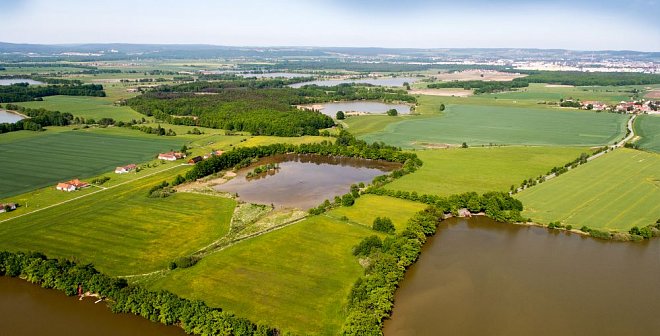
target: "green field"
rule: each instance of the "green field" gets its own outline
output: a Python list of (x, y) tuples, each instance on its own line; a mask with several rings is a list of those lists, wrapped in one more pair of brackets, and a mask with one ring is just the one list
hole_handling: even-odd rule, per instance
[(593, 228), (621, 231), (626, 231), (634, 226), (641, 227), (655, 223), (660, 216), (660, 154), (626, 149), (618, 149), (556, 178), (522, 192), (517, 196), (523, 203), (526, 209), (522, 216), (531, 217), (534, 221), (546, 224), (553, 221), (560, 221), (564, 224), (579, 228), (584, 225)]
[(369, 142), (382, 141), (391, 145), (409, 148), (420, 147), (431, 144), (460, 144), (465, 141), (468, 145), (496, 144), (501, 145), (535, 145), (558, 146), (592, 146), (608, 144), (623, 137), (628, 116), (618, 114), (587, 112), (573, 110), (502, 107), (467, 105), (451, 105), (440, 115), (428, 118), (414, 119), (389, 124), (384, 130), (360, 137)]
[(185, 171), (188, 167), (180, 166), (171, 170), (89, 195), (57, 206), (0, 223), (0, 247), (10, 250), (39, 251), (53, 257), (73, 259), (83, 263), (92, 263), (100, 270), (110, 275), (123, 275), (155, 271), (167, 267), (168, 263), (178, 257), (193, 253), (227, 233), (235, 204), (233, 200), (219, 197), (182, 193), (178, 193), (167, 198), (147, 198), (148, 189), (164, 180), (171, 180), (174, 175)]
[[(82, 178), (94, 176), (107, 171), (113, 170), (116, 166), (131, 163), (137, 163), (153, 159), (158, 152), (180, 148), (184, 142), (180, 139), (163, 137), (117, 136), (81, 131), (50, 132), (27, 134), (23, 137), (13, 136), (11, 133), (0, 135), (0, 156), (2, 160), (0, 167), (0, 174), (3, 178), (3, 182), (0, 186), (0, 198), (15, 195), (46, 186), (53, 185), (57, 182), (77, 177)], [(9, 135), (12, 139), (8, 141), (1, 140), (5, 135)]]
[(329, 211), (326, 215), (336, 219), (340, 219), (345, 216), (351, 222), (366, 226), (371, 227), (376, 217), (389, 217), (392, 221), (398, 233), (401, 232), (405, 227), (409, 218), (426, 207), (424, 204), (385, 196), (369, 195), (363, 195), (358, 200), (357, 206), (349, 207), (340, 207)]
[(132, 119), (139, 120), (145, 116), (126, 106), (114, 106), (112, 98), (66, 96), (53, 96), (43, 98), (44, 100), (40, 101), (17, 103), (19, 105), (30, 108), (43, 108), (50, 110), (70, 113), (78, 117), (82, 117), (86, 119), (92, 118), (98, 120), (105, 117), (120, 121), (131, 121)]
[(424, 150), (416, 152), (424, 164), (419, 170), (394, 181), (386, 186), (389, 190), (416, 191), (421, 194), (428, 194), (447, 195), (472, 191), (480, 193), (491, 191), (508, 191), (511, 185), (518, 185), (525, 179), (538, 176), (545, 173), (555, 166), (562, 166), (566, 163), (578, 157), (583, 152), (589, 152), (588, 148), (567, 147), (497, 147), (487, 148), (476, 147), (465, 149), (458, 148), (454, 149)]
[(634, 127), (635, 134), (641, 138), (636, 143), (640, 148), (660, 153), (660, 115), (641, 115), (635, 120)]
[(371, 229), (321, 216), (315, 216), (288, 227), (242, 242), (207, 257), (191, 268), (174, 270), (165, 277), (149, 285), (153, 288), (165, 289), (187, 298), (201, 299), (211, 306), (217, 306), (253, 321), (261, 321), (278, 328), (298, 334), (337, 334), (345, 317), (343, 311), (351, 286), (364, 271), (350, 251), (362, 238), (373, 233)]

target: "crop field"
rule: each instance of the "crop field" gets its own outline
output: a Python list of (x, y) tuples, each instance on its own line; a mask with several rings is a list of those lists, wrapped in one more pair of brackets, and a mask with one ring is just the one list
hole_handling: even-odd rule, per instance
[(299, 334), (337, 334), (345, 317), (343, 311), (352, 285), (363, 272), (357, 258), (352, 255), (352, 248), (364, 237), (375, 233), (364, 226), (339, 221), (323, 216), (314, 216), (282, 229), (244, 241), (206, 257), (191, 268), (174, 270), (164, 277), (151, 283), (150, 288), (165, 289), (184, 297), (204, 300), (209, 305), (219, 307), (253, 321), (262, 321), (272, 326)]
[(641, 115), (635, 120), (634, 129), (636, 135), (640, 136), (640, 139), (636, 143), (640, 148), (660, 153), (660, 116), (656, 115)]
[(555, 166), (562, 166), (578, 157), (584, 152), (589, 153), (589, 148), (569, 147), (477, 147), (465, 149), (460, 148), (416, 151), (416, 153), (423, 162), (423, 166), (413, 174), (409, 174), (386, 185), (387, 189), (406, 191), (416, 191), (421, 194), (449, 195), (471, 191), (481, 193), (491, 191), (508, 191), (511, 185), (518, 185), (525, 179), (538, 176), (545, 173)]
[(416, 120), (412, 119), (390, 124), (381, 131), (360, 137), (368, 142), (381, 141), (393, 145), (408, 148), (418, 148), (430, 145), (457, 144), (465, 142), (469, 145), (535, 145), (558, 146), (599, 146), (611, 143), (625, 135), (625, 124), (628, 117), (620, 114), (525, 108), (461, 105), (452, 105), (447, 107), (442, 115)]
[(53, 96), (49, 97), (44, 97), (42, 101), (16, 103), (19, 105), (30, 108), (43, 108), (51, 110), (70, 113), (78, 117), (82, 117), (86, 119), (93, 119), (98, 120), (105, 117), (120, 121), (129, 121), (133, 119), (139, 120), (145, 116), (126, 106), (115, 106), (112, 99), (97, 97), (58, 96)]
[(585, 225), (592, 228), (620, 231), (626, 231), (635, 226), (641, 227), (655, 223), (660, 216), (660, 155), (648, 152), (626, 149), (618, 149), (556, 178), (526, 190), (515, 196), (523, 202), (525, 209), (522, 216), (531, 217), (534, 221), (546, 224), (555, 221), (560, 221), (564, 224), (579, 228)]
[(154, 158), (158, 152), (173, 149), (178, 149), (184, 142), (180, 140), (161, 137), (138, 137), (116, 136), (80, 131), (53, 132), (48, 131), (37, 136), (18, 138), (13, 141), (0, 141), (0, 156), (2, 160), (0, 167), (0, 174), (3, 178), (3, 182), (0, 186), (0, 198), (55, 184), (56, 182), (73, 178), (84, 178), (94, 176), (113, 169), (118, 165), (143, 162)]
[(83, 263), (92, 263), (100, 270), (110, 275), (124, 275), (147, 272), (166, 268), (169, 262), (178, 257), (187, 255), (207, 245), (227, 233), (235, 202), (231, 199), (195, 194), (179, 193), (167, 198), (148, 198), (147, 190), (163, 180), (171, 180), (174, 175), (185, 171), (189, 167), (181, 166), (174, 169), (89, 195), (57, 206), (0, 223), (0, 245), (9, 250), (40, 251), (52, 257), (71, 258)]
[(349, 222), (360, 224), (367, 227), (371, 227), (376, 217), (389, 217), (392, 221), (398, 233), (401, 232), (405, 227), (409, 218), (410, 218), (416, 213), (426, 208), (426, 204), (386, 196), (370, 195), (364, 195), (357, 199), (355, 205), (351, 207), (340, 207), (329, 211), (326, 215), (336, 219), (340, 219), (345, 216)]

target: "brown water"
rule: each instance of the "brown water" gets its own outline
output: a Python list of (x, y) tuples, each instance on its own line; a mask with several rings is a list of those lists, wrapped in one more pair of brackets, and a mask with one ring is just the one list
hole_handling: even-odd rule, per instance
[(0, 335), (10, 335), (14, 336), (29, 335), (64, 335), (68, 336), (85, 335), (161, 335), (165, 336), (174, 335), (185, 335), (182, 329), (153, 322), (138, 316), (127, 314), (113, 314), (104, 303), (94, 304), (95, 298), (87, 298), (81, 301), (76, 297), (67, 297), (61, 292), (50, 289), (45, 289), (20, 279), (0, 276)]
[[(273, 204), (278, 207), (307, 209), (317, 206), (327, 199), (331, 201), (337, 196), (350, 192), (350, 184), (367, 183), (372, 181), (374, 177), (382, 175), (401, 166), (398, 164), (381, 161), (350, 158), (331, 157), (315, 155), (302, 155), (288, 154), (278, 155), (263, 159), (251, 166), (239, 171), (236, 177), (224, 184), (216, 186), (215, 190), (239, 194), (240, 199), (247, 202), (265, 204)], [(279, 163), (279, 169), (271, 174), (265, 174), (260, 178), (247, 179), (246, 174), (257, 166), (269, 163)]]
[(642, 243), (621, 243), (601, 241), (577, 235), (549, 231), (542, 228), (500, 224), (486, 218), (479, 217), (470, 219), (451, 219), (442, 223), (437, 234), (428, 241), (418, 262), (410, 269), (396, 294), (394, 312), (391, 320), (386, 322), (384, 332), (386, 336), (407, 335), (658, 335), (660, 331), (660, 239)]

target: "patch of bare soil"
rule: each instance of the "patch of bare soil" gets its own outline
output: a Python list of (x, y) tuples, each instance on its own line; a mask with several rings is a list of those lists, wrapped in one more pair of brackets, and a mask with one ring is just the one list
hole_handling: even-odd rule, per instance
[(660, 89), (655, 89), (650, 91), (644, 96), (647, 98), (656, 99), (660, 98)]
[(447, 88), (449, 89), (417, 89), (408, 91), (409, 94), (428, 95), (432, 96), (463, 97), (467, 97), (473, 95), (473, 90), (455, 89)]
[(569, 88), (574, 87), (574, 85), (570, 85), (554, 84), (546, 84), (545, 87), (550, 88)]
[(463, 71), (450, 73), (442, 73), (432, 76), (437, 79), (443, 81), (467, 81), (471, 80), (494, 81), (511, 81), (516, 78), (526, 77), (526, 75), (518, 73), (513, 73), (503, 72), (492, 70), (467, 70)]

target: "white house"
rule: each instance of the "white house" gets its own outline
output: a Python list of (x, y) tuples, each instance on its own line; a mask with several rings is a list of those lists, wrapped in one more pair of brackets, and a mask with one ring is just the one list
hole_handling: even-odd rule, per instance
[(138, 166), (134, 164), (130, 164), (125, 166), (116, 167), (115, 172), (115, 173), (119, 174), (123, 174), (128, 173), (136, 169), (137, 167)]

